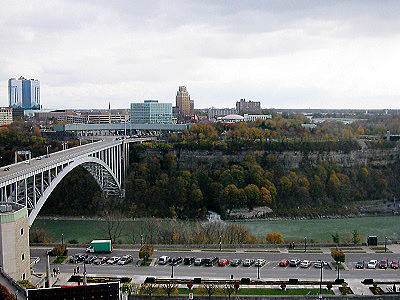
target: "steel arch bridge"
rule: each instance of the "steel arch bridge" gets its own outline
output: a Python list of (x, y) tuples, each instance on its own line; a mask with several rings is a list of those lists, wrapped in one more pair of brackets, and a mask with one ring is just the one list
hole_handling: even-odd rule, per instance
[(57, 152), (27, 161), (7, 166), (0, 169), (0, 204), (13, 203), (22, 204), (28, 208), (29, 227), (32, 225), (40, 210), (52, 192), (67, 174), (80, 165), (87, 170), (94, 178), (103, 192), (115, 196), (121, 195), (123, 191), (122, 187), (126, 171), (129, 161), (129, 143), (139, 143), (151, 140), (155, 138), (137, 138), (135, 139), (128, 139), (101, 141)]

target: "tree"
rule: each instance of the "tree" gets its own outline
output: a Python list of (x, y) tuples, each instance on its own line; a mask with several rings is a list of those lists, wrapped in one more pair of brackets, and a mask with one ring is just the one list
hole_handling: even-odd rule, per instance
[(203, 284), (200, 288), (200, 293), (201, 293), (205, 294), (209, 296), (209, 299), (211, 299), (211, 296), (215, 294), (218, 290), (218, 286), (216, 284), (208, 283), (207, 284)]
[(169, 298), (172, 295), (179, 295), (179, 293), (178, 288), (177, 290), (178, 285), (173, 283), (166, 283), (162, 285), (162, 288)]
[(109, 239), (111, 240), (112, 244), (115, 244), (118, 239), (122, 236), (123, 230), (125, 225), (123, 219), (123, 215), (120, 209), (119, 209), (115, 207), (114, 208), (110, 208), (104, 209), (103, 213), (103, 217), (105, 222), (104, 229), (103, 229), (106, 233)]
[(229, 284), (225, 284), (222, 291), (224, 294), (228, 296), (228, 299), (231, 299), (231, 295), (234, 295), (236, 291), (236, 289), (235, 284), (231, 283), (227, 283)]
[(270, 244), (283, 244), (284, 242), (284, 237), (282, 233), (276, 232), (269, 232), (266, 236), (266, 242)]
[(332, 237), (333, 242), (337, 244), (341, 243), (340, 242), (340, 237), (338, 232), (336, 231), (335, 233), (331, 235)]
[(152, 256), (154, 251), (154, 247), (152, 245), (146, 244), (142, 246), (139, 251), (139, 258), (144, 260), (146, 262)]
[(121, 292), (124, 294), (126, 294), (128, 299), (129, 299), (129, 296), (135, 293), (137, 289), (137, 285), (135, 283), (131, 282), (126, 282), (122, 284), (121, 288)]
[(361, 233), (356, 229), (352, 232), (352, 242), (355, 244), (361, 244), (363, 240), (363, 237)]
[(335, 262), (336, 262), (336, 266), (338, 273), (337, 279), (338, 278), (339, 280), (339, 272), (341, 265), (341, 263), (345, 262), (345, 253), (340, 249), (332, 249), (331, 251), (331, 255)]
[(159, 291), (159, 289), (157, 285), (149, 283), (150, 284), (145, 283), (140, 286), (139, 293), (143, 295), (143, 294), (151, 296), (155, 293)]
[(248, 184), (244, 189), (247, 201), (247, 206), (250, 210), (251, 209), (260, 203), (261, 195), (261, 193), (259, 189), (256, 185), (252, 184)]

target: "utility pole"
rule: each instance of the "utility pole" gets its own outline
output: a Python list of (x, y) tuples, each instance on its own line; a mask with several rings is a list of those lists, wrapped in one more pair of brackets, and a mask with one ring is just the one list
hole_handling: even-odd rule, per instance
[(305, 237), (304, 240), (304, 252), (306, 252), (307, 248), (307, 237)]
[(322, 299), (322, 287), (323, 273), (323, 269), (324, 265), (323, 261), (321, 261), (320, 280), (320, 285), (319, 298)]

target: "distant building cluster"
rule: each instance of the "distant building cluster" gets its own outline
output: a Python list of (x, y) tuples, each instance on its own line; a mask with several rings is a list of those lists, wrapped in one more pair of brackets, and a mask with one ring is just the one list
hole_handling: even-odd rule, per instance
[(13, 119), (12, 108), (8, 107), (0, 107), (0, 126), (11, 124), (13, 121)]

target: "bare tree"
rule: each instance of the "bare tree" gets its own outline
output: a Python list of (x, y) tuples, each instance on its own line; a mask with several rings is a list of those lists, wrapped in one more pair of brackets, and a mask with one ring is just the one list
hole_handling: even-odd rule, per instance
[(173, 283), (166, 283), (162, 285), (162, 288), (169, 298), (172, 294), (176, 294), (178, 291), (177, 289), (178, 285)]
[(103, 229), (110, 240), (114, 245), (118, 239), (123, 235), (123, 230), (125, 226), (124, 216), (121, 208), (120, 201), (113, 199), (109, 199), (108, 205), (104, 207), (102, 215), (105, 223)]

